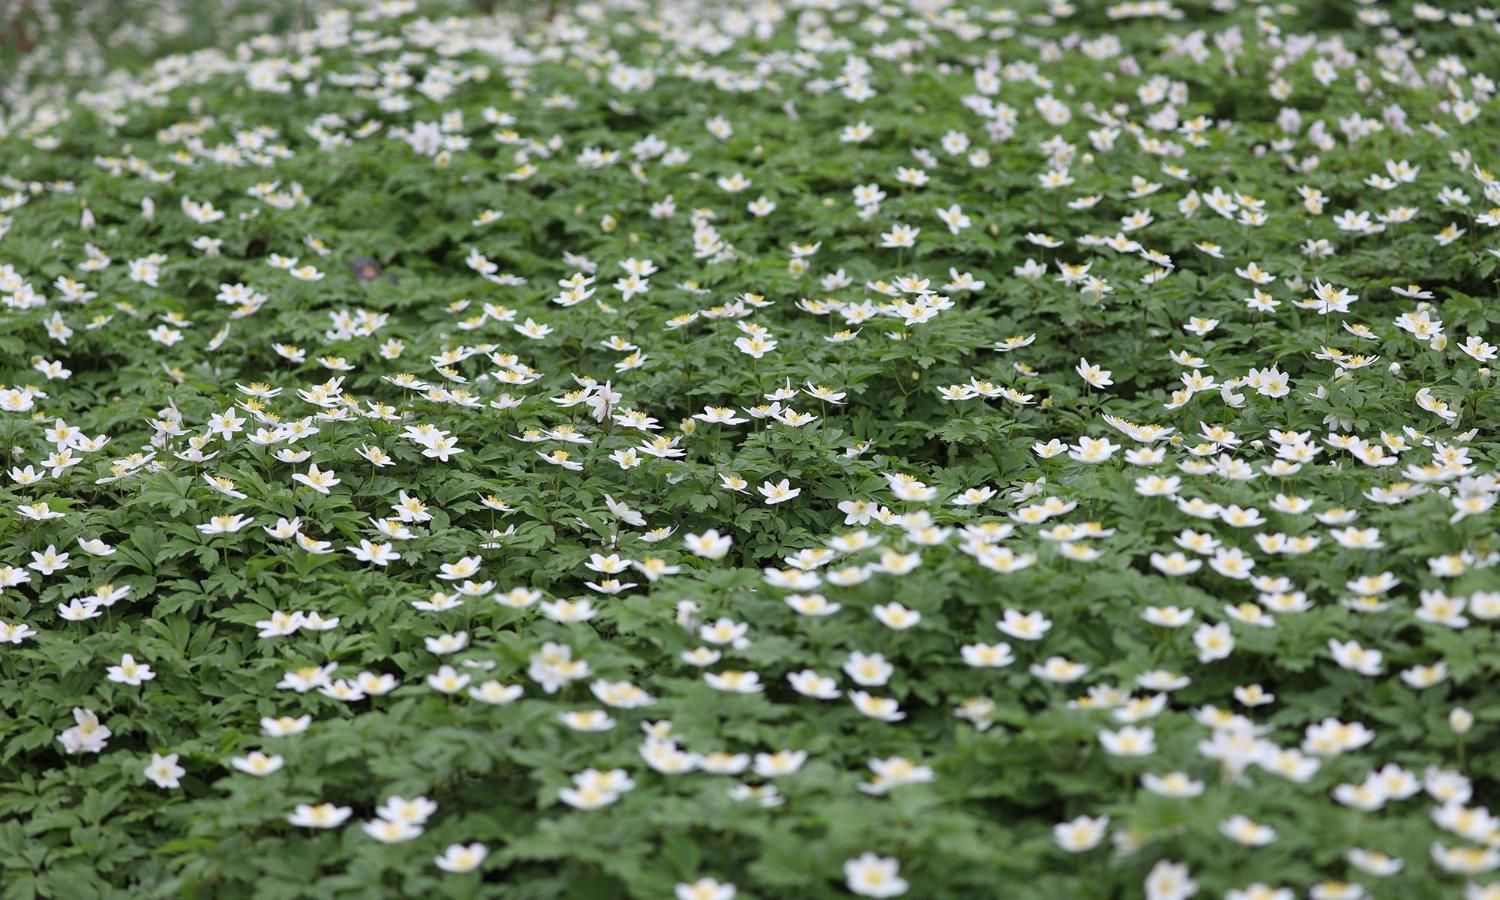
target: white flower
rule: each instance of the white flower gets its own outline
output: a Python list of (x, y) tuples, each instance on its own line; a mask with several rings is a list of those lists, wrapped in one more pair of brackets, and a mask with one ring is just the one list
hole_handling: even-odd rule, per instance
[(200, 524), (196, 526), (200, 532), (211, 535), (218, 534), (233, 534), (254, 522), (253, 518), (249, 518), (240, 514), (230, 515), (213, 516), (208, 523)]
[(1075, 367), (1075, 371), (1092, 387), (1103, 389), (1113, 384), (1111, 371), (1089, 363), (1086, 358), (1080, 358), (1079, 362)]
[(76, 724), (59, 734), (58, 739), (69, 754), (92, 753), (101, 753), (112, 733), (108, 727), (101, 724), (96, 714), (90, 710), (75, 707), (72, 711)]
[(1163, 859), (1156, 863), (1146, 878), (1144, 885), (1146, 900), (1184, 900), (1197, 894), (1199, 886), (1191, 878), (1186, 865)]
[(393, 561), (401, 558), (401, 554), (395, 550), (391, 544), (385, 543), (373, 543), (366, 539), (361, 539), (358, 547), (346, 547), (357, 560), (384, 567)]
[(758, 693), (764, 691), (764, 686), (760, 681), (758, 673), (751, 671), (727, 670), (720, 673), (705, 673), (704, 680), (710, 687), (725, 692), (745, 694)]
[(1154, 741), (1155, 733), (1153, 729), (1127, 726), (1116, 732), (1101, 730), (1098, 735), (1100, 742), (1111, 755), (1129, 757), (1146, 756), (1155, 752), (1156, 748)]
[(280, 770), (284, 764), (284, 758), (279, 755), (268, 755), (258, 751), (254, 751), (244, 756), (231, 758), (231, 764), (236, 770), (257, 776), (267, 776)]
[(1195, 780), (1181, 772), (1170, 772), (1160, 777), (1152, 773), (1144, 773), (1141, 779), (1144, 787), (1160, 796), (1183, 798), (1195, 797), (1201, 794), (1205, 788), (1205, 783), (1200, 780)]
[(909, 248), (915, 245), (917, 237), (920, 233), (920, 229), (903, 224), (898, 224), (892, 227), (890, 231), (882, 233), (880, 247), (885, 248)]
[(1267, 845), (1276, 839), (1277, 834), (1274, 829), (1256, 822), (1242, 815), (1236, 814), (1221, 822), (1219, 826), (1220, 832), (1232, 840), (1243, 845), (1255, 847)]
[(297, 827), (326, 829), (336, 828), (349, 818), (352, 812), (350, 807), (338, 807), (328, 802), (316, 805), (298, 804), (287, 820)]
[(1430, 854), (1435, 863), (1446, 872), (1468, 875), (1477, 875), (1491, 872), (1500, 867), (1500, 849), (1493, 847), (1476, 848), (1472, 847), (1448, 847), (1435, 841), (1430, 846)]
[(1097, 846), (1106, 835), (1110, 819), (1106, 816), (1091, 818), (1087, 816), (1080, 816), (1070, 821), (1061, 823), (1053, 827), (1054, 840), (1062, 850), (1073, 853), (1085, 852)]
[(1201, 624), (1194, 632), (1193, 641), (1199, 650), (1199, 662), (1209, 662), (1226, 658), (1234, 651), (1235, 641), (1228, 625), (1221, 623), (1216, 625)]
[(156, 676), (148, 665), (136, 662), (133, 656), (127, 653), (122, 656), (120, 664), (115, 666), (110, 666), (107, 671), (107, 677), (109, 681), (135, 686), (139, 686), (145, 681), (153, 680)]
[(37, 634), (30, 626), (23, 623), (12, 624), (0, 621), (0, 643), (19, 644), (23, 641)]
[(519, 685), (506, 685), (496, 680), (487, 680), (479, 685), (469, 689), (469, 695), (476, 700), (493, 705), (506, 705), (520, 698), (525, 690)]
[(1383, 671), (1383, 654), (1377, 650), (1368, 650), (1355, 641), (1340, 642), (1335, 639), (1329, 639), (1328, 644), (1329, 649), (1336, 662), (1343, 668), (1368, 676), (1380, 675)]
[(427, 676), (426, 681), (429, 687), (436, 691), (446, 694), (455, 694), (468, 685), (471, 680), (471, 675), (458, 673), (452, 666), (442, 665), (436, 673)]
[(424, 644), (429, 652), (439, 655), (445, 655), (461, 651), (467, 647), (469, 638), (468, 632), (463, 631), (443, 634), (436, 637), (430, 637), (424, 638)]
[(674, 893), (675, 900), (734, 900), (738, 891), (733, 884), (719, 881), (713, 878), (702, 878), (692, 883), (680, 883), (675, 886)]
[(758, 490), (765, 499), (766, 505), (772, 505), (793, 499), (802, 493), (800, 488), (791, 488), (789, 479), (783, 479), (778, 483), (773, 483), (768, 480), (761, 485)]
[(425, 824), (437, 809), (437, 804), (428, 798), (420, 796), (409, 799), (397, 795), (390, 797), (382, 804), (376, 808), (376, 815), (383, 819), (408, 823), (419, 826)]
[(887, 683), (894, 671), (893, 667), (878, 653), (868, 655), (854, 650), (843, 666), (843, 670), (853, 681), (862, 686), (881, 686)]
[(393, 821), (385, 819), (378, 819), (362, 823), (361, 828), (368, 835), (379, 842), (388, 844), (404, 842), (419, 836), (423, 831), (420, 827), (405, 821)]
[(886, 722), (897, 722), (906, 718), (906, 714), (900, 710), (898, 702), (891, 698), (877, 697), (863, 691), (851, 691), (849, 697), (857, 709), (866, 716)]
[(1032, 641), (1041, 640), (1052, 627), (1052, 622), (1043, 613), (1036, 611), (1025, 613), (1012, 609), (1006, 609), (1001, 620), (996, 623), (996, 627), (1008, 636), (1021, 640)]
[(448, 846), (442, 855), (434, 858), (435, 864), (444, 871), (452, 873), (463, 873), (472, 871), (480, 866), (488, 854), (488, 848), (482, 842), (466, 845), (456, 843)]
[(33, 560), (27, 567), (44, 575), (49, 575), (56, 571), (68, 568), (70, 555), (64, 552), (60, 554), (54, 545), (49, 544), (45, 550), (40, 552), (32, 551), (31, 555)]
[(886, 604), (878, 604), (873, 607), (873, 614), (884, 625), (894, 630), (905, 630), (913, 627), (921, 621), (922, 617), (921, 613), (911, 610), (896, 602)]
[(1061, 656), (1051, 656), (1043, 664), (1032, 664), (1029, 669), (1033, 676), (1048, 681), (1056, 683), (1071, 683), (1083, 677), (1090, 670), (1088, 665), (1071, 661)]
[(772, 778), (793, 774), (799, 770), (805, 762), (808, 756), (806, 751), (782, 750), (772, 754), (756, 753), (754, 759), (754, 770), (757, 775), (763, 778)]
[(269, 737), (280, 737), (300, 734), (306, 731), (311, 723), (311, 715), (304, 715), (300, 717), (291, 717), (285, 716), (276, 718), (266, 717), (261, 719), (262, 732)]
[(163, 756), (153, 753), (151, 761), (144, 771), (145, 776), (160, 788), (173, 789), (180, 787), (180, 778), (187, 773), (178, 763), (179, 755), (174, 753)]
[(728, 552), (732, 544), (732, 538), (727, 535), (722, 535), (715, 529), (710, 529), (701, 534), (686, 534), (683, 540), (689, 551), (702, 558), (712, 560), (722, 559)]
[(575, 787), (561, 789), (558, 796), (561, 800), (574, 808), (587, 811), (597, 809), (616, 802), (624, 792), (635, 785), (622, 770), (617, 769), (607, 773), (602, 773), (590, 769), (573, 776)]
[(979, 643), (961, 646), (961, 656), (966, 664), (978, 668), (997, 668), (1007, 666), (1015, 661), (1015, 657), (1009, 645), (1004, 643), (991, 645)]
[(894, 858), (877, 856), (869, 851), (844, 863), (844, 871), (848, 889), (857, 896), (880, 898), (901, 896), (908, 891), (908, 883), (899, 877), (899, 861)]

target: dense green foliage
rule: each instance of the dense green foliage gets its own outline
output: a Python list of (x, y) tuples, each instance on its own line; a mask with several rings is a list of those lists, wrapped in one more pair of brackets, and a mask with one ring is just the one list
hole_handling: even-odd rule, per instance
[(68, 99), (16, 94), (0, 134), (0, 446), (9, 447), (0, 517), (0, 896), (35, 897), (813, 898), (817, 897), (1500, 898), (1500, 752), (1495, 356), (1500, 225), (1493, 12), (1414, 4), (1015, 4), (796, 0), (779, 4), (601, 3), (436, 19), (403, 2), (254, 20), (271, 31), (82, 82)]

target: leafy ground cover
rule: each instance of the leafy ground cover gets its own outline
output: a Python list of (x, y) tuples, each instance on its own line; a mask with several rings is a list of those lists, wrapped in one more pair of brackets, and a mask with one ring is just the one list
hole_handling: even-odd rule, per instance
[(614, 2), (442, 18), (403, 0), (387, 0), (156, 61), (83, 84), (66, 98), (15, 91), (0, 136), (0, 432), (11, 457), (0, 493), (0, 894), (25, 897), (815, 898), (819, 897), (1500, 898), (1500, 694), (1496, 360), (1496, 12), (1457, 4), (797, 2), (736, 4)]

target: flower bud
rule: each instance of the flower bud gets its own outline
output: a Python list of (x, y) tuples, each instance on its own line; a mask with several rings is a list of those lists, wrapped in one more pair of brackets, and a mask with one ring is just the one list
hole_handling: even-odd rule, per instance
[(1449, 713), (1448, 720), (1449, 724), (1454, 733), (1460, 735), (1465, 735), (1472, 729), (1474, 722), (1474, 715), (1463, 707), (1456, 707)]

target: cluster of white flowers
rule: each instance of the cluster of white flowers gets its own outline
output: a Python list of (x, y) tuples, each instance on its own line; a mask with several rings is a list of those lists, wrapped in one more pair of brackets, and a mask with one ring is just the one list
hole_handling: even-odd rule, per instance
[[(30, 156), (0, 156), (0, 301), (16, 335), (0, 404), (15, 525), (0, 561), (0, 661), (9, 676), (58, 680), (48, 649), (106, 635), (72, 725), (55, 732), (71, 764), (92, 753), (151, 752), (138, 772), (163, 791), (198, 794), (184, 779), (265, 778), (316, 763), (236, 745), (223, 777), (201, 761), (234, 741), (175, 748), (109, 747), (111, 715), (155, 716), (130, 699), (185, 690), (183, 667), (147, 631), (187, 608), (157, 567), (187, 555), (232, 598), (191, 626), (241, 630), (244, 690), (285, 713), (235, 706), (226, 725), (283, 747), (339, 718), (389, 715), (420, 696), (457, 728), (489, 733), (483, 712), (544, 710), (546, 815), (610, 815), (680, 777), (770, 817), (820, 772), (853, 767), (852, 800), (880, 810), (1033, 729), (1078, 767), (1103, 754), (1125, 793), (1066, 800), (1068, 820), (1039, 826), (1063, 853), (1142, 854), (1145, 896), (1184, 900), (1200, 890), (1164, 823), (1211, 815), (1212, 837), (1252, 851), (1275, 844), (1300, 826), (1271, 788), (1278, 778), (1338, 814), (1397, 808), (1426, 795), (1400, 828), (1434, 830), (1427, 861), (1326, 834), (1360, 878), (1426, 867), (1467, 880), (1467, 897), (1500, 897), (1500, 821), (1481, 804), (1494, 768), (1472, 770), (1500, 596), (1493, 313), (1481, 298), (1500, 257), (1500, 183), (1491, 166), (1495, 81), (1429, 38), (1496, 32), (1495, 13), (1416, 5), (1409, 12), (1359, 4), (1361, 26), (1383, 32), (1359, 48), (1278, 25), (1293, 9), (1212, 4), (1236, 24), (1179, 29), (1184, 11), (1167, 2), (1119, 3), (1104, 10), (1122, 28), (1139, 18), (1168, 35), (1133, 56), (1110, 32), (1070, 31), (1071, 3), (1023, 13), (947, 3), (583, 4), (517, 41), (505, 17), (431, 21), (410, 0), (326, 12), (308, 30), (163, 64), (74, 98), (79, 115), (99, 116), (92, 170), (66, 180)], [(372, 158), (430, 187), (419, 249), (366, 258), (364, 218), (400, 215), (401, 198), (350, 200), (323, 168), (352, 173)], [(941, 896), (893, 826), (839, 850), (846, 890), (863, 897)], [(386, 845), (419, 839), (440, 806), (426, 796), (388, 796), (359, 829)], [(1252, 75), (1266, 119), (1219, 120), (1201, 80)], [(68, 118), (39, 112), (0, 127), (14, 147), (55, 150)], [(304, 830), (343, 828), (358, 802), (289, 803), (277, 816)], [(855, 754), (788, 727), (783, 745), (728, 721), (826, 723)], [(249, 93), (273, 123), (206, 113), (210, 89)], [(676, 885), (678, 900), (733, 900), (735, 884), (706, 876)], [(485, 863), (485, 843), (446, 845), (434, 865), (468, 873)], [(1305, 884), (1308, 897), (1346, 900), (1373, 895), (1355, 881)], [(889, 107), (904, 78), (931, 79), (911, 110)], [(1285, 180), (1278, 194), (1256, 195), (1235, 164)], [(120, 396), (99, 374), (116, 363), (143, 397)], [(1262, 882), (1228, 890), (1226, 898), (1292, 898)], [(116, 131), (180, 114), (149, 140)], [(261, 576), (282, 576), (290, 590), (265, 603)], [(136, 509), (170, 510), (154, 538)], [(621, 55), (623, 45), (655, 41), (653, 53)]]

